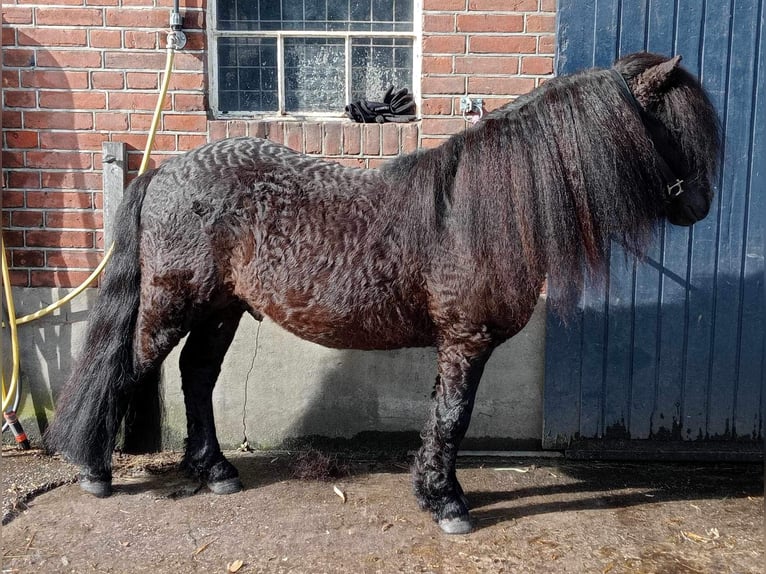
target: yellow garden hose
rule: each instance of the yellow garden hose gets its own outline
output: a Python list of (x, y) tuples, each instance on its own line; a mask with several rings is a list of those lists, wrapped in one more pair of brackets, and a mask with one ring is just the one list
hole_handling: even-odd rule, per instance
[[(114, 243), (109, 247), (100, 263), (83, 283), (59, 300), (33, 313), (16, 318), (10, 282), (10, 273), (5, 251), (4, 241), (0, 232), (0, 248), (2, 252), (2, 267), (3, 293), (5, 298), (8, 317), (7, 323), (10, 331), (11, 339), (11, 350), (12, 370), (9, 382), (6, 389), (4, 365), (0, 364), (0, 378), (2, 382), (2, 411), (6, 412), (18, 396), (18, 384), (20, 365), (20, 353), (18, 339), (17, 327), (43, 317), (66, 304), (85, 290), (98, 276), (103, 270), (111, 256), (114, 248)], [(145, 172), (148, 167), (152, 148), (161, 117), (163, 104), (167, 93), (172, 72), (175, 50), (184, 46), (179, 41), (179, 30), (174, 30), (168, 37), (166, 63), (163, 79), (149, 132), (148, 137), (139, 171), (139, 175)]]

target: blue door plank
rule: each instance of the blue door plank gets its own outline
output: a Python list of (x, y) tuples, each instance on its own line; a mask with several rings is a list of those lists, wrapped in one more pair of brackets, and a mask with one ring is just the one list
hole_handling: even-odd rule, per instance
[(718, 261), (712, 357), (710, 404), (715, 406), (716, 416), (709, 416), (708, 432), (711, 437), (732, 438), (735, 407), (735, 398), (739, 379), (737, 354), (739, 346), (742, 278), (741, 274), (744, 250), (743, 229), (747, 199), (748, 172), (746, 159), (748, 155), (752, 107), (741, 103), (742, 94), (753, 94), (754, 50), (758, 19), (754, 10), (756, 3), (735, 3), (730, 25), (732, 47), (736, 46), (736, 57), (730, 58), (725, 123), (728, 136), (726, 143), (727, 151), (722, 174), (722, 223), (719, 230)]
[(595, 38), (591, 60), (589, 57), (590, 65), (598, 67), (610, 67), (618, 55), (619, 21), (621, 0), (600, 0), (595, 7), (594, 32)]
[(581, 359), (582, 370), (579, 382), (580, 392), (580, 409), (579, 434), (584, 438), (602, 438), (605, 431), (602, 416), (604, 404), (605, 364), (607, 333), (607, 318), (606, 285), (588, 283), (582, 297), (583, 312), (581, 325), (582, 333)]
[(751, 129), (748, 135), (749, 150), (747, 166), (748, 182), (747, 213), (744, 224), (745, 247), (742, 264), (742, 307), (740, 320), (741, 342), (739, 361), (739, 383), (736, 390), (733, 428), (740, 437), (756, 437), (763, 434), (763, 415), (760, 408), (766, 376), (763, 355), (760, 361), (753, 360), (764, 346), (766, 307), (764, 300), (764, 251), (766, 216), (766, 135), (766, 55), (764, 51), (764, 39), (766, 35), (766, 16), (764, 3), (760, 1), (760, 13), (754, 16), (754, 22), (759, 28), (753, 54), (755, 74), (751, 112)]

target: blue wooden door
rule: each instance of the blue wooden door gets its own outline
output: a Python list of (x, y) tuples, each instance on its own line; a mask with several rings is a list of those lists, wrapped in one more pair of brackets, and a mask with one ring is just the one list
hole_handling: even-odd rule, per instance
[(595, 451), (629, 458), (647, 450), (652, 455), (748, 458), (760, 450), (763, 439), (764, 369), (764, 224), (766, 220), (766, 17), (763, 0), (559, 0), (556, 73), (564, 74), (591, 66), (608, 67), (618, 56), (641, 50), (683, 56), (682, 65), (700, 78), (718, 111), (725, 135), (725, 154), (711, 215), (690, 229), (664, 225), (644, 263), (628, 262), (620, 247), (612, 245), (609, 281), (602, 287), (588, 287), (574, 316), (565, 327), (553, 313), (548, 312), (543, 445), (548, 448), (569, 448), (573, 453), (591, 457)]

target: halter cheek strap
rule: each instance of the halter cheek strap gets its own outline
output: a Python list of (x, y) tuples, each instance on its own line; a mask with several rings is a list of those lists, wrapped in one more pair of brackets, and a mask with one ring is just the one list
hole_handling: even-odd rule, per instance
[[(618, 71), (612, 68), (609, 71), (617, 81), (617, 84), (624, 99), (630, 104), (641, 120), (646, 130), (647, 135), (656, 152), (657, 150), (653, 136), (644, 119), (648, 112), (643, 110), (630, 90), (624, 76)], [(683, 187), (684, 180), (678, 177), (673, 171), (661, 155), (657, 152), (656, 157), (658, 167), (666, 183), (666, 195), (669, 200), (679, 196), (685, 191)]]

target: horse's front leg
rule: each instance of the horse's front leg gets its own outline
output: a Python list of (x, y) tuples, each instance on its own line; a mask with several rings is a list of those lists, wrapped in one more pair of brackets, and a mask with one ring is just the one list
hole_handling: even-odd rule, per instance
[(413, 477), (415, 494), (421, 507), (426, 510), (430, 510), (441, 528), (448, 534), (463, 534), (471, 530), (467, 501), (455, 474), (455, 464), (459, 446), (468, 428), (478, 385), (485, 366), (493, 347), (489, 343), (477, 345), (476, 341), (464, 344), (441, 345), (438, 355), (438, 374), (432, 398), (432, 407), (429, 420), (422, 435), (423, 443), (413, 463)]

